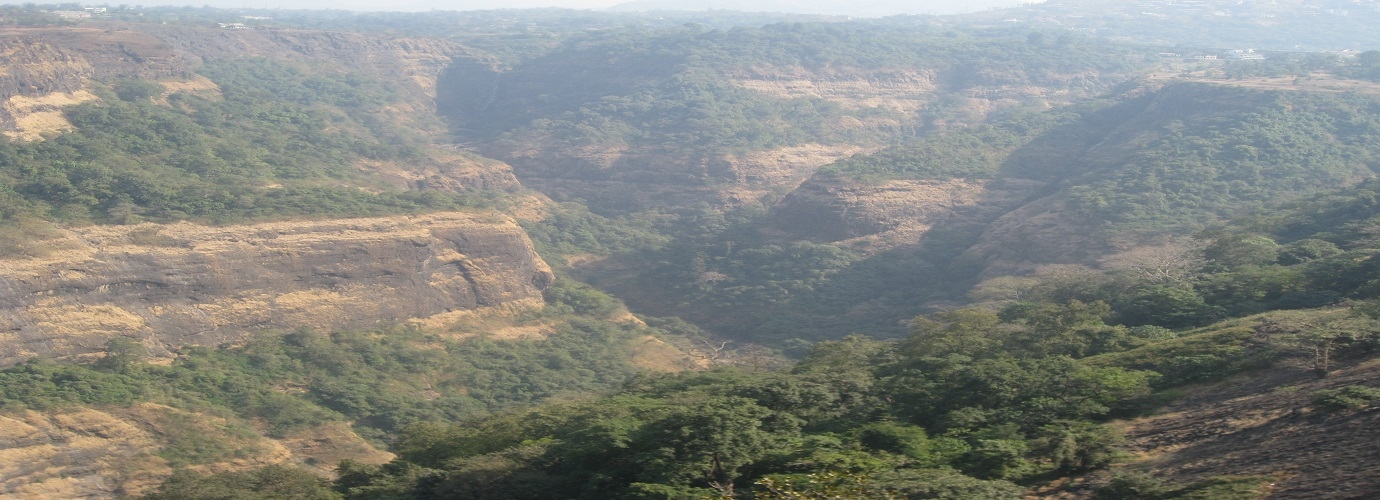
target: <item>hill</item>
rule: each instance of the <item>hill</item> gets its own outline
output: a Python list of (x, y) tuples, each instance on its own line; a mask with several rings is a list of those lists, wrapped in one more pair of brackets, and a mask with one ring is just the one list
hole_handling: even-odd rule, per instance
[[(0, 90), (0, 430), (0, 495), (59, 496), (390, 498), (1014, 498), (1026, 495), (1111, 498), (1340, 497), (1370, 488), (1364, 425), (1379, 398), (1370, 373), (1376, 344), (1375, 201), (1377, 55), (1268, 54), (1266, 59), (1193, 59), (1186, 49), (1131, 44), (1154, 26), (1099, 3), (1073, 19), (1061, 2), (965, 16), (865, 20), (714, 12), (658, 16), (549, 10), (418, 14), (359, 14), (118, 7), (77, 22), (34, 7), (3, 7)], [(1349, 30), (1286, 1), (1280, 26), (1335, 26), (1310, 44)], [(1293, 444), (1328, 446), (1336, 455), (1284, 453)], [(1279, 439), (1256, 455), (1241, 451), (1267, 436)], [(1156, 6), (1213, 26), (1174, 2)], [(1345, 472), (1346, 481), (1328, 483), (1325, 469)]]

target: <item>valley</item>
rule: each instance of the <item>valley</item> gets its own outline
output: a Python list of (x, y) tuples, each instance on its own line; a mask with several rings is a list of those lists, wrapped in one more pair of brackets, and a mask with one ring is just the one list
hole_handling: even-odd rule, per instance
[[(89, 20), (67, 21), (31, 5), (0, 9), (0, 406), (0, 498), (483, 498), (776, 499), (797, 498), (1359, 498), (1376, 491), (1368, 427), (1380, 398), (1374, 371), (1380, 340), (1380, 269), (1375, 266), (1380, 160), (1380, 56), (1330, 46), (1373, 9), (1333, 17), (1330, 4), (1215, 6), (1231, 16), (1197, 12), (1199, 2), (1160, 2), (1134, 19), (1109, 2), (1047, 2), (975, 14), (858, 19), (722, 12), (654, 15), (546, 10), (407, 14), (118, 7)], [(1333, 29), (1289, 46), (1261, 42), (1263, 59), (1193, 58), (1276, 36), (1259, 27)], [(1186, 26), (1231, 26), (1173, 47), (1163, 41)]]

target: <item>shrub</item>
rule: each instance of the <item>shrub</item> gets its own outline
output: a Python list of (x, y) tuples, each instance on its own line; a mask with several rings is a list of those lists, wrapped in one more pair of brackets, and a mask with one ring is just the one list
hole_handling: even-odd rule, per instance
[(1360, 385), (1349, 385), (1342, 387), (1317, 391), (1313, 394), (1312, 403), (1316, 406), (1329, 410), (1363, 409), (1380, 403), (1380, 388), (1371, 387)]

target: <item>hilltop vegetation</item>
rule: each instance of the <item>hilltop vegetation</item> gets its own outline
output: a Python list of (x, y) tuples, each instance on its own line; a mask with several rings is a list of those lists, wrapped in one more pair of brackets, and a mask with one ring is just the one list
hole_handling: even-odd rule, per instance
[[(899, 334), (897, 322), (926, 310), (930, 303), (966, 293), (981, 272), (1012, 262), (1098, 264), (1105, 257), (1138, 245), (1161, 246), (1168, 237), (1187, 237), (1237, 215), (1374, 176), (1380, 153), (1374, 140), (1380, 126), (1373, 118), (1378, 101), (1368, 96), (1255, 91), (1211, 85), (1179, 84), (1139, 96), (1089, 102), (1042, 112), (1012, 112), (983, 125), (938, 133), (824, 166), (809, 183), (828, 186), (868, 186), (900, 181), (1024, 182), (1032, 214), (1008, 208), (949, 218), (925, 233), (921, 249), (901, 248), (883, 252), (826, 236), (840, 232), (804, 227), (789, 236), (778, 233), (780, 206), (746, 205), (728, 210), (705, 206), (642, 216), (642, 231), (658, 231), (673, 237), (657, 247), (583, 251), (620, 254), (647, 267), (638, 277), (605, 276), (596, 269), (585, 276), (596, 284), (629, 296), (634, 305), (659, 314), (684, 316), (723, 333), (785, 347), (796, 341), (836, 337), (840, 331), (865, 331), (887, 336)], [(991, 227), (1003, 214), (1017, 225), (1024, 218), (1052, 218), (1060, 223), (1049, 234), (1025, 234), (1020, 245), (990, 235)], [(1277, 283), (1281, 290), (1248, 306), (1239, 304), (1226, 309), (1257, 311), (1293, 304), (1327, 304), (1327, 293), (1309, 295), (1291, 283)], [(1222, 317), (1205, 304), (1201, 319), (1166, 325), (1180, 327)], [(1233, 290), (1212, 291), (1221, 303), (1242, 300)], [(1078, 241), (1077, 255), (1046, 250)]]
[[(550, 176), (601, 179), (620, 172), (551, 172), (522, 159), (528, 149), (576, 150), (593, 146), (692, 157), (814, 143), (878, 143), (912, 128), (907, 112), (884, 104), (849, 108), (823, 97), (778, 97), (733, 84), (732, 78), (790, 78), (792, 74), (812, 72), (824, 80), (838, 73), (859, 73), (883, 79), (890, 70), (917, 69), (947, 93), (989, 85), (1069, 86), (1069, 73), (1117, 74), (1146, 64), (1138, 51), (1071, 36), (1047, 42), (1020, 36), (891, 29), (856, 23), (819, 24), (783, 23), (756, 29), (610, 30), (573, 38), (544, 55), (525, 60), (504, 71), (481, 62), (457, 65), (441, 80), (440, 105), (461, 139), (486, 143), (484, 150), (524, 168)], [(667, 178), (679, 183), (725, 182), (725, 172), (704, 172), (697, 177), (667, 172)], [(955, 104), (937, 97), (927, 104), (935, 122)], [(1077, 86), (1094, 86), (1094, 82), (1073, 82)]]
[[(192, 347), (183, 350), (171, 366), (150, 365), (144, 344), (122, 337), (108, 343), (104, 357), (89, 365), (58, 364), (42, 360), (0, 370), (0, 407), (10, 410), (59, 410), (85, 405), (124, 407), (149, 402), (231, 418), (268, 436), (280, 438), (330, 422), (350, 422), (357, 433), (383, 444), (405, 427), (421, 422), (472, 419), (541, 401), (611, 390), (639, 371), (631, 364), (635, 346), (649, 335), (665, 335), (656, 329), (596, 319), (622, 310), (616, 301), (591, 289), (564, 284), (552, 291), (551, 306), (514, 321), (542, 334), (526, 340), (497, 337), (480, 321), (477, 334), (462, 330), (443, 335), (400, 325), (369, 331), (320, 332), (305, 328), (294, 332), (264, 332), (243, 345), (232, 347)], [(164, 456), (175, 465), (214, 463), (224, 456), (181, 458)]]
[[(1019, 297), (914, 319), (907, 338), (890, 344), (858, 336), (818, 344), (787, 373), (724, 369), (702, 373), (638, 378), (603, 399), (551, 405), (460, 425), (423, 424), (406, 430), (397, 445), (399, 459), (383, 467), (346, 464), (334, 488), (347, 498), (509, 497), (514, 498), (726, 498), (749, 491), (753, 498), (810, 498), (844, 491), (849, 498), (1020, 498), (1023, 484), (1100, 469), (1129, 457), (1118, 452), (1119, 434), (1101, 422), (1154, 409), (1183, 386), (1269, 366), (1299, 366), (1325, 378), (1336, 363), (1373, 355), (1380, 343), (1374, 291), (1354, 285), (1375, 280), (1354, 264), (1369, 261), (1376, 183), (1366, 183), (1348, 192), (1299, 203), (1280, 216), (1251, 219), (1216, 232), (1204, 247), (1170, 258), (1162, 254), (1127, 256), (1113, 270), (1046, 273), (1019, 284)], [(1187, 485), (1162, 485), (1144, 476), (1122, 475), (1097, 487), (1101, 499), (1155, 491), (1155, 498), (1212, 498), (1232, 494), (1254, 499), (1269, 477), (1223, 478)], [(1373, 387), (1348, 386), (1316, 393), (1313, 402), (1329, 412), (1374, 406)], [(1350, 306), (1267, 313), (1186, 331), (1182, 328), (1273, 309), (1310, 306), (1307, 296), (1321, 297), (1312, 306), (1349, 298)], [(1300, 280), (1286, 286), (1292, 302), (1270, 293), (1278, 282), (1261, 277), (1295, 276)], [(992, 282), (977, 290), (989, 300), (1009, 284)], [(1326, 277), (1355, 276), (1345, 284)], [(1318, 233), (1309, 230), (1334, 227), (1341, 231)]]
[(198, 70), (218, 86), (219, 92), (167, 92), (159, 83), (130, 78), (118, 79), (98, 88), (101, 100), (73, 106), (63, 111), (74, 130), (38, 142), (0, 141), (0, 219), (6, 222), (28, 217), (71, 223), (130, 223), (146, 220), (163, 222), (189, 219), (218, 223), (311, 216), (343, 217), (442, 210), (491, 205), (493, 200), (477, 193), (413, 192), (386, 185), (355, 167), (363, 161), (427, 163), (427, 138), (375, 115), (398, 97), (388, 82), (261, 58), (212, 63)]

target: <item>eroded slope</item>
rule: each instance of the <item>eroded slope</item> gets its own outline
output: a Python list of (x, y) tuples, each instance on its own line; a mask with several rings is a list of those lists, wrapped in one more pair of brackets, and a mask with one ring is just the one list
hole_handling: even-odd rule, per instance
[(181, 345), (212, 345), (235, 341), (255, 329), (310, 327), (326, 329), (367, 327), (382, 322), (423, 318), (454, 311), (541, 305), (541, 291), (553, 278), (520, 227), (502, 216), (445, 213), (422, 216), (212, 227), (189, 224), (78, 228), (66, 231), (49, 257), (0, 260), (0, 360), (9, 365), (35, 356), (64, 357), (99, 351), (108, 339), (118, 336), (141, 338), (150, 349), (164, 355)]

